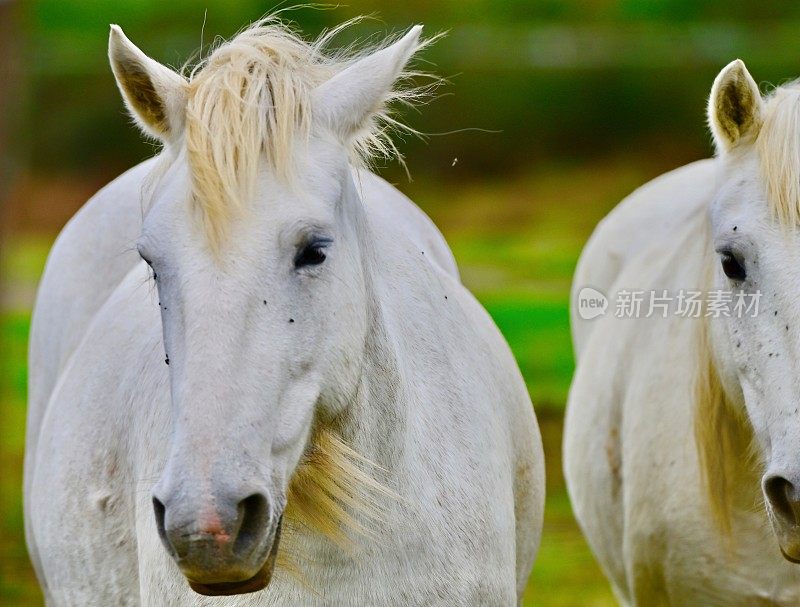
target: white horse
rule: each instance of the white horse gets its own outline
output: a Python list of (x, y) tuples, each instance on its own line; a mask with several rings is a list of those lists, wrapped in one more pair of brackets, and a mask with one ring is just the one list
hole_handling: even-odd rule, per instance
[[(599, 225), (580, 259), (573, 290), (573, 336), (579, 363), (569, 397), (564, 444), (565, 472), (576, 515), (620, 602), (626, 605), (798, 605), (800, 599), (800, 526), (800, 384), (797, 380), (800, 348), (800, 84), (790, 83), (764, 97), (741, 61), (734, 61), (719, 74), (710, 93), (709, 118), (718, 152), (716, 159), (697, 162), (656, 179), (630, 196)], [(613, 296), (621, 290), (654, 290), (663, 304), (673, 297), (672, 308), (644, 318), (619, 318), (614, 310), (595, 320), (583, 320), (575, 303), (582, 287), (589, 285)], [(707, 300), (701, 315), (686, 312), (689, 297)], [(681, 289), (684, 293), (684, 313), (678, 307)]]
[(511, 353), (491, 319), (460, 282), (450, 250), (429, 219), (395, 189), (357, 164), (359, 158), (391, 145), (381, 137), (386, 100), (409, 94), (392, 90), (410, 58), (421, 46), (418, 26), (393, 43), (357, 56), (334, 55), (295, 36), (274, 19), (268, 18), (221, 46), (187, 79), (147, 57), (112, 25), (109, 50), (113, 71), (130, 112), (145, 132), (163, 142), (163, 152), (108, 185), (75, 216), (54, 245), (40, 288), (31, 333), (25, 500), (27, 540), (33, 561), (49, 605), (510, 605), (520, 600), (540, 539), (544, 489), (542, 447), (529, 396)]

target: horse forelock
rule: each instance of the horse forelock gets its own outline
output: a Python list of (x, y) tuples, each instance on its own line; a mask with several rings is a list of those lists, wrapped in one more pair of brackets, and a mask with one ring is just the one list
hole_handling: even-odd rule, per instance
[(192, 183), (192, 201), (200, 210), (210, 243), (215, 247), (221, 240), (231, 215), (242, 208), (251, 197), (262, 152), (278, 176), (287, 179), (291, 174), (292, 146), (296, 139), (307, 137), (310, 128), (308, 107), (311, 87), (323, 80), (326, 66), (315, 58), (314, 49), (277, 21), (267, 20), (244, 30), (232, 40), (220, 46), (191, 73), (186, 118), (185, 142)]
[[(335, 35), (361, 19), (356, 18), (324, 33), (313, 42), (306, 41), (275, 15), (258, 21), (218, 47), (189, 73), (189, 93), (186, 114), (185, 143), (192, 180), (192, 202), (200, 212), (209, 242), (215, 250), (224, 237), (230, 218), (252, 199), (259, 164), (264, 156), (278, 178), (291, 185), (294, 176), (293, 149), (308, 140), (312, 125), (312, 92), (319, 85), (361, 57), (392, 42), (389, 38), (380, 45), (370, 48), (329, 51), (326, 46)], [(377, 109), (372, 118), (350, 143), (351, 162), (367, 164), (376, 157), (401, 157), (389, 136), (391, 128), (417, 132), (394, 119), (385, 105)], [(431, 87), (401, 87), (387, 93), (385, 104), (396, 100), (411, 103), (424, 97)], [(401, 79), (419, 73), (404, 72)], [(431, 40), (420, 43), (418, 50)]]
[(782, 226), (793, 228), (800, 225), (800, 81), (796, 81), (777, 88), (766, 98), (761, 126), (756, 141), (760, 162), (760, 170), (765, 183), (768, 202), (773, 215)]

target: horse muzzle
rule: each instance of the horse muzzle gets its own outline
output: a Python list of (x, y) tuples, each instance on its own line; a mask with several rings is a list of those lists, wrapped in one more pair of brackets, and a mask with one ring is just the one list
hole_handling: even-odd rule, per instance
[(763, 489), (768, 506), (768, 510), (772, 525), (783, 555), (789, 562), (800, 563), (800, 491), (797, 486), (782, 476), (776, 475), (770, 475), (763, 480)]
[(275, 565), (280, 538), (282, 519), (276, 525), (272, 540), (266, 560), (256, 574), (249, 578), (241, 581), (215, 582), (208, 583), (195, 580), (186, 575), (190, 586), (197, 593), (210, 596), (221, 596), (241, 594), (254, 592), (264, 589), (271, 580)]
[(221, 500), (214, 500), (194, 514), (182, 504), (163, 502), (154, 496), (153, 500), (156, 522), (161, 541), (195, 592), (212, 596), (243, 594), (261, 590), (269, 584), (274, 570), (281, 532), (282, 516), (271, 515), (266, 496), (257, 492), (222, 509), (217, 506)]

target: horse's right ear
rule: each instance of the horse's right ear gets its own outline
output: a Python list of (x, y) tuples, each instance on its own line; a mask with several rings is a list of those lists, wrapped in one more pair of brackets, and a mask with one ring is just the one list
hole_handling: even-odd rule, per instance
[(119, 26), (112, 24), (109, 39), (109, 60), (118, 85), (126, 105), (131, 115), (146, 134), (167, 143), (177, 138), (183, 129), (187, 95), (187, 81), (181, 75), (148, 57), (127, 38)]
[(763, 100), (756, 83), (741, 60), (737, 59), (726, 66), (714, 80), (708, 106), (708, 119), (714, 138), (717, 149), (720, 153), (727, 152), (741, 142), (752, 142), (760, 129), (763, 113)]

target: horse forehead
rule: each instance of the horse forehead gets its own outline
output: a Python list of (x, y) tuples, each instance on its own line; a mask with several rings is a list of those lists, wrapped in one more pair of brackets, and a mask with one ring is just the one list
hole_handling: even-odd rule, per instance
[[(253, 202), (245, 212), (241, 227), (251, 232), (256, 231), (259, 236), (290, 237), (293, 233), (309, 226), (323, 227), (333, 225), (336, 220), (337, 205), (342, 195), (343, 187), (338, 175), (318, 171), (308, 173), (308, 179), (296, 184), (284, 184), (270, 178), (260, 182)], [(248, 209), (254, 221), (246, 221)]]
[(726, 170), (721, 180), (713, 209), (716, 215), (721, 216), (737, 215), (743, 218), (747, 216), (763, 216), (768, 213), (766, 197), (764, 190), (764, 185), (757, 167), (748, 162)]
[(763, 187), (763, 182), (760, 169), (758, 157), (754, 150), (747, 150), (735, 154), (731, 154), (722, 161), (722, 167), (720, 184), (723, 189), (736, 190), (756, 186)]
[[(302, 182), (290, 184), (282, 182), (267, 166), (261, 171), (250, 203), (236, 212), (230, 224), (230, 232), (225, 247), (236, 251), (240, 262), (245, 262), (249, 254), (264, 254), (278, 246), (293, 242), (296, 234), (310, 227), (326, 228), (337, 223), (337, 203), (344, 191), (348, 167), (325, 161), (331, 150), (316, 148), (322, 154), (311, 158), (304, 170)], [(187, 163), (179, 156), (163, 171), (148, 203), (139, 240), (148, 244), (156, 258), (160, 253), (170, 257), (190, 257), (207, 248), (207, 240), (198, 220), (195, 207), (190, 201), (191, 174)]]

